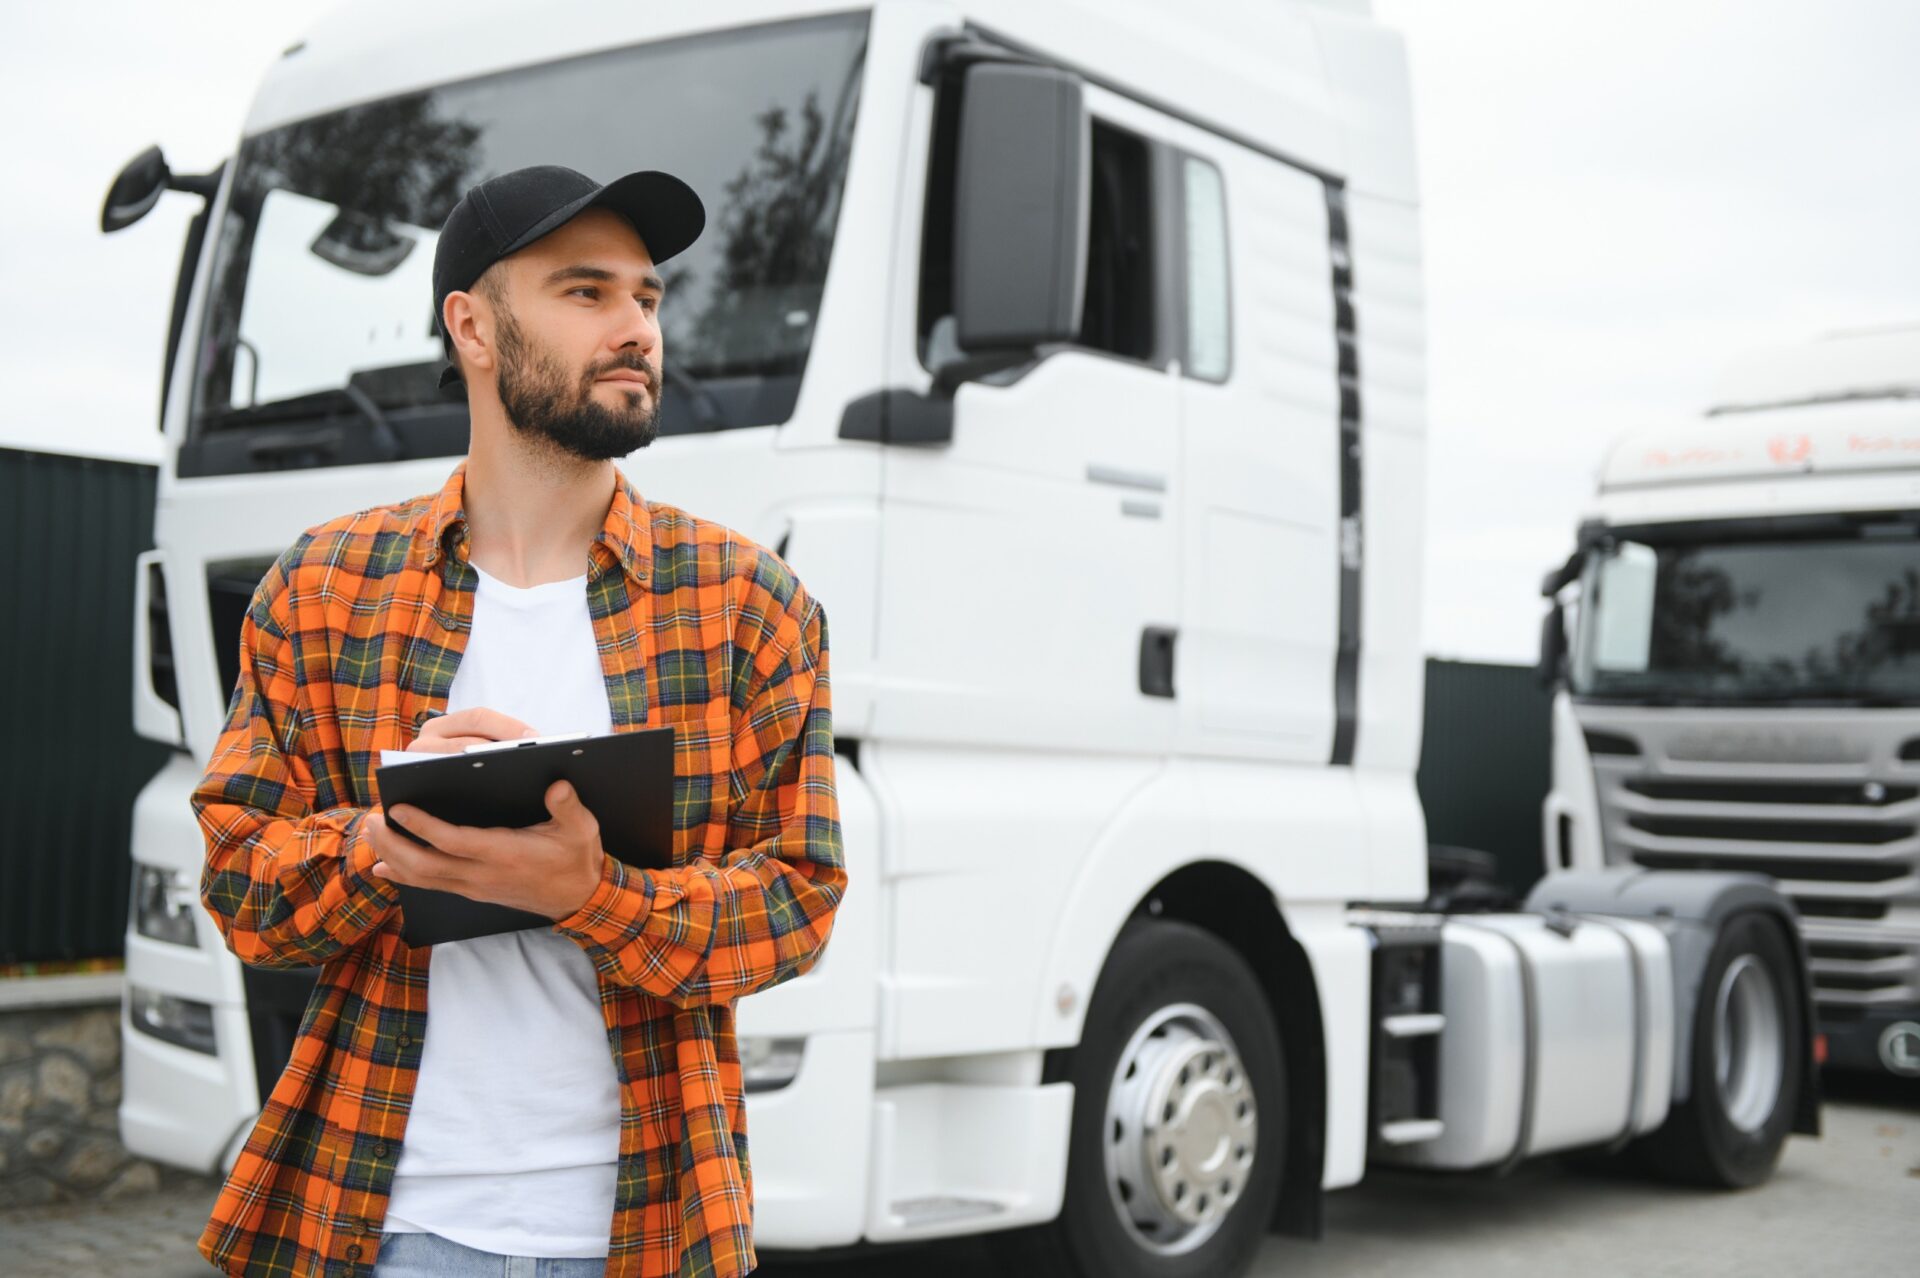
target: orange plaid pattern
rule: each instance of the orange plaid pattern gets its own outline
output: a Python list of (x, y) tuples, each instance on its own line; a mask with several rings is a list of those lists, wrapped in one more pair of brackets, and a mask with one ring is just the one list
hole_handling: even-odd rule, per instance
[[(588, 568), (588, 602), (616, 729), (675, 727), (674, 869), (642, 872), (609, 856), (595, 895), (555, 927), (585, 948), (599, 970), (601, 1010), (623, 1086), (616, 1201), (610, 1224), (609, 1278), (727, 1278), (752, 1269), (751, 1183), (732, 1002), (808, 969), (825, 943), (846, 882), (835, 788), (826, 617), (780, 558), (722, 527), (641, 497), (621, 475)], [(336, 519), (303, 535), (264, 577), (242, 626), (239, 681), (194, 806), (209, 847), (200, 893), (232, 951), (250, 965), (321, 967), (293, 1052), (217, 1201), (199, 1248), (217, 1267), (238, 1276), (346, 1275), (371, 1271), (425, 1038), (430, 950), (402, 944), (396, 888), (371, 874), (374, 853), (361, 821), (378, 800), (373, 773), (382, 749), (404, 749), (430, 711), (443, 709), (471, 624), (476, 575), (468, 563), (462, 464), (437, 494)]]

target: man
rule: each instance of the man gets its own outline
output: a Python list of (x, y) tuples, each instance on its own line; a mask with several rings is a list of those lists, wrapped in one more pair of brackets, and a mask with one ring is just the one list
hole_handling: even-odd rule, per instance
[[(823, 612), (780, 559), (733, 532), (637, 494), (613, 463), (654, 437), (663, 359), (657, 265), (696, 239), (705, 213), (691, 189), (663, 173), (635, 173), (603, 187), (570, 170), (545, 166), (496, 176), (466, 193), (435, 248), (434, 297), (454, 377), (464, 380), (473, 423), (469, 454), (438, 493), (338, 518), (304, 534), (264, 577), (242, 626), (239, 685), (194, 805), (209, 846), (201, 894), (232, 950), (248, 964), (322, 968), (293, 1053), (220, 1196), (199, 1247), (222, 1270), (245, 1275), (738, 1275), (752, 1269), (751, 1192), (732, 1002), (807, 969), (825, 943), (845, 881), (833, 772), (827, 633)], [(603, 852), (594, 820), (564, 781), (547, 791), (549, 821), (524, 830), (461, 828), (403, 808), (382, 814), (372, 777), (383, 749), (449, 752), (483, 740), (673, 725), (677, 729), (673, 869), (643, 872)], [(540, 913), (555, 925), (414, 950), (401, 942), (397, 884), (443, 889)]]

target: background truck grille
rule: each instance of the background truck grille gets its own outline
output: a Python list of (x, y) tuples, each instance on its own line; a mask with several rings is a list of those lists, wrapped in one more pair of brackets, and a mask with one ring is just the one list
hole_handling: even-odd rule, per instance
[(1617, 739), (1624, 748), (1592, 753), (1607, 860), (1664, 870), (1749, 872), (1771, 876), (1798, 907), (1808, 948), (1816, 1002), (1826, 1018), (1881, 1007), (1920, 1006), (1920, 774), (1903, 755), (1915, 736), (1912, 714), (1833, 716), (1790, 710), (1776, 713), (1581, 705), (1578, 710), (1587, 735)]

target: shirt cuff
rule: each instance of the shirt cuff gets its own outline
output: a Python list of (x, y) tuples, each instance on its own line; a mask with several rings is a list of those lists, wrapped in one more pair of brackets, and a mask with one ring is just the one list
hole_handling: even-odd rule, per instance
[(637, 933), (650, 908), (654, 887), (651, 876), (626, 864), (612, 854), (603, 854), (601, 878), (592, 894), (575, 912), (555, 921), (555, 929), (605, 948), (617, 947)]
[(364, 830), (364, 814), (354, 816), (345, 830), (346, 850), (343, 860), (343, 879), (350, 896), (370, 898), (384, 904), (397, 904), (399, 900), (398, 887), (393, 881), (373, 874), (371, 867), (381, 859), (372, 839)]

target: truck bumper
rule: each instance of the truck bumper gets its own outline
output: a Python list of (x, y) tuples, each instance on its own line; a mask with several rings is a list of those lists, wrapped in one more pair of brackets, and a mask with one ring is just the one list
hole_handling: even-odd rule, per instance
[(1818, 1028), (1826, 1038), (1826, 1064), (1832, 1069), (1884, 1073), (1907, 1078), (1920, 1078), (1920, 1006), (1915, 1007), (1849, 1010), (1844, 1019), (1834, 1017), (1829, 1009), (1822, 1010)]

